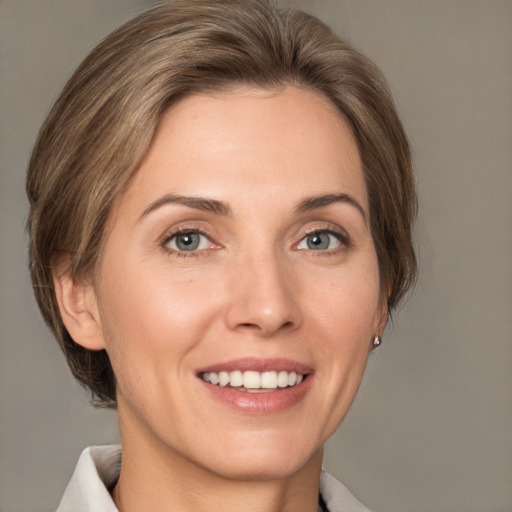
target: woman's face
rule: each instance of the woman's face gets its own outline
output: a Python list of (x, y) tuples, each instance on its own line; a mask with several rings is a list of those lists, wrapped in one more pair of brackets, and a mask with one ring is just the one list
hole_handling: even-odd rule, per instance
[(367, 195), (357, 146), (349, 128), (327, 99), (314, 92), (288, 87), (277, 92), (243, 88), (221, 95), (194, 95), (176, 104), (165, 115), (142, 165), (112, 214), (99, 268), (94, 281), (93, 311), (99, 328), (97, 336), (88, 346), (107, 349), (117, 378), (120, 424), (125, 447), (129, 444), (227, 476), (241, 478), (288, 475), (321, 455), (322, 445), (335, 430), (350, 407), (361, 380), (373, 337), (382, 332), (386, 317), (375, 250), (370, 231)]

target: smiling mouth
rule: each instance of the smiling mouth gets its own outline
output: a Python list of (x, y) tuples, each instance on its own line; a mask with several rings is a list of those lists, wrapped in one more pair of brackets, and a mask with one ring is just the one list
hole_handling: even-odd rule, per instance
[(282, 371), (265, 371), (263, 372), (234, 370), (236, 371), (204, 372), (200, 373), (200, 378), (207, 383), (217, 386), (234, 388), (239, 391), (257, 393), (278, 391), (283, 389), (295, 387), (302, 383), (306, 375), (294, 372)]

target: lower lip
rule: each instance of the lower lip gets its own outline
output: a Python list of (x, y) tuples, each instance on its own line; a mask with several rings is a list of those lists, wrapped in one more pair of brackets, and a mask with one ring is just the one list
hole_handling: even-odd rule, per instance
[(301, 402), (311, 387), (314, 376), (310, 375), (297, 386), (279, 389), (272, 392), (258, 392), (240, 391), (234, 388), (215, 385), (202, 381), (203, 384), (215, 399), (233, 409), (247, 414), (258, 415), (266, 415), (281, 412), (294, 406)]

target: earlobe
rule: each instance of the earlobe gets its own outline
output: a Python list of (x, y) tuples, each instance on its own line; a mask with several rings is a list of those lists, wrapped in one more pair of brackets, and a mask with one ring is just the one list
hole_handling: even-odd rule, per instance
[(72, 339), (77, 343), (90, 350), (100, 350), (105, 348), (97, 305), (96, 295), (92, 283), (85, 281), (75, 281), (70, 277), (69, 268), (70, 257), (69, 253), (62, 253), (54, 260), (53, 277), (55, 292), (62, 320)]
[(386, 327), (389, 316), (388, 303), (388, 296), (387, 294), (381, 297), (381, 301), (377, 317), (375, 318), (374, 337), (372, 341), (372, 347), (376, 348), (380, 346), (382, 342), (382, 336)]
[(381, 307), (379, 312), (379, 316), (374, 331), (376, 331), (371, 344), (371, 348), (374, 349), (378, 348), (382, 343), (382, 336), (387, 324), (388, 314), (387, 301), (385, 301)]

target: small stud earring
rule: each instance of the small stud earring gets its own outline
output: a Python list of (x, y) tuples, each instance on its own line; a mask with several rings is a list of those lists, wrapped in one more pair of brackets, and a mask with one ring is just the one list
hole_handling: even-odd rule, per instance
[(373, 342), (373, 346), (376, 348), (380, 346), (382, 342), (382, 340), (380, 336), (375, 336)]

